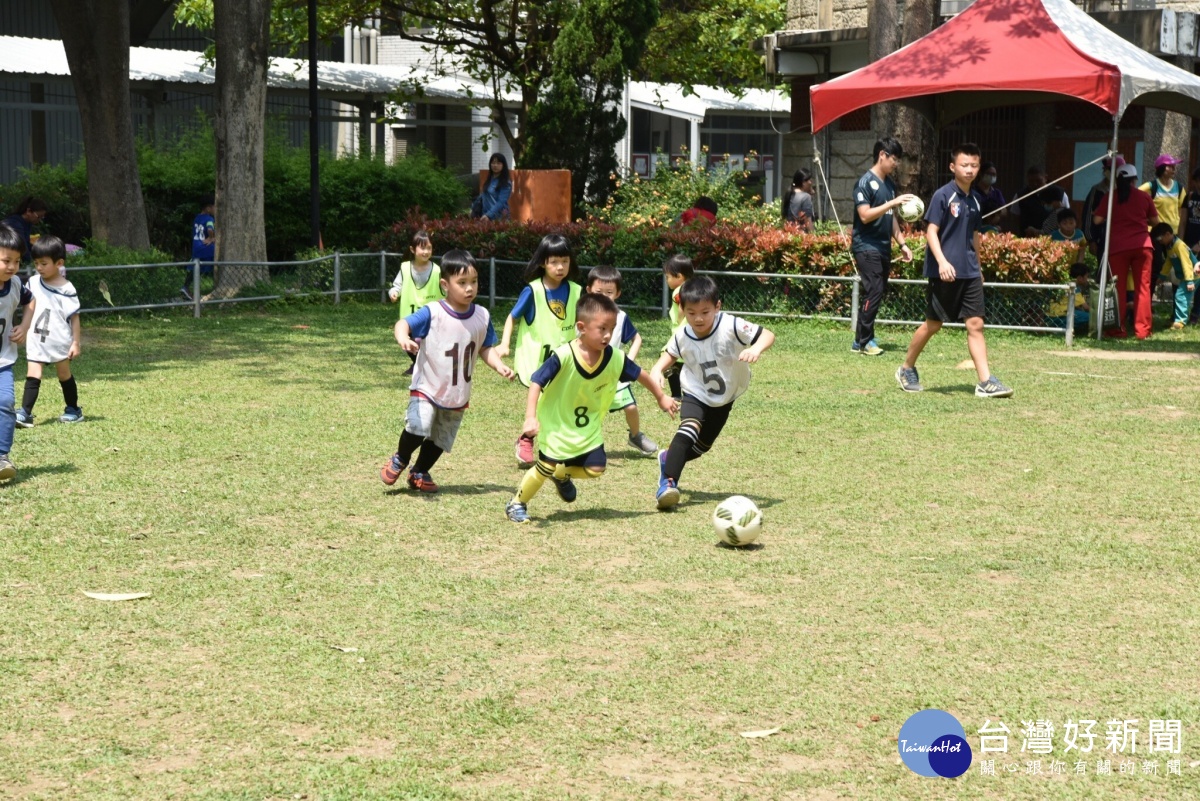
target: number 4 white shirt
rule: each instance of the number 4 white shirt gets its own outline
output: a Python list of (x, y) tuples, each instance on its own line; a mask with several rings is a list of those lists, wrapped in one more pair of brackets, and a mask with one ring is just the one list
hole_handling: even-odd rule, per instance
[(705, 338), (698, 338), (688, 323), (679, 327), (668, 342), (666, 350), (672, 357), (683, 362), (681, 377), (682, 391), (709, 406), (723, 406), (733, 402), (748, 388), (751, 376), (748, 364), (737, 359), (740, 353), (756, 342), (761, 333), (761, 326), (730, 314), (721, 312), (714, 323), (713, 328)]
[(71, 319), (80, 311), (80, 304), (74, 287), (69, 281), (57, 287), (46, 285), (38, 274), (29, 279), (29, 288), (35, 300), (35, 317), (26, 339), (26, 360), (47, 364), (56, 363), (67, 359), (72, 340)]

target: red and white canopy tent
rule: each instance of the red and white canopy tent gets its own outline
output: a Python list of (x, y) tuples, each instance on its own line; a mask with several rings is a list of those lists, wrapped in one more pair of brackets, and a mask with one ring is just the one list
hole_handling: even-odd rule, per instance
[[(937, 127), (973, 111), (994, 106), (1050, 102), (1063, 97), (1087, 101), (1107, 111), (1113, 118), (1112, 151), (1116, 151), (1118, 121), (1131, 104), (1160, 108), (1200, 117), (1200, 78), (1148, 53), (1104, 27), (1068, 0), (980, 0), (924, 37), (867, 66), (809, 89), (814, 134), (842, 115), (880, 102), (898, 102), (913, 107)], [(1107, 268), (1107, 235), (1099, 288), (1103, 294)], [(1111, 220), (1112, 185), (1110, 180), (1108, 220)]]

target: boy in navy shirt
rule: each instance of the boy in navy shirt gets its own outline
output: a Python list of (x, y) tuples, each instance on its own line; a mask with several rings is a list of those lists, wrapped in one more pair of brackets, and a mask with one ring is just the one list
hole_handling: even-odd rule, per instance
[(904, 363), (897, 369), (896, 378), (904, 392), (922, 392), (915, 364), (924, 347), (945, 322), (963, 321), (967, 330), (969, 353), (976, 369), (979, 382), (975, 389), (975, 396), (987, 398), (1013, 396), (1013, 391), (990, 374), (983, 330), (984, 301), (982, 277), (978, 257), (982, 214), (979, 196), (971, 188), (979, 169), (981, 151), (974, 143), (964, 143), (953, 149), (950, 170), (954, 179), (934, 192), (925, 215), (927, 248), (924, 271), (928, 281), (926, 289), (926, 320), (916, 331), (909, 346)]

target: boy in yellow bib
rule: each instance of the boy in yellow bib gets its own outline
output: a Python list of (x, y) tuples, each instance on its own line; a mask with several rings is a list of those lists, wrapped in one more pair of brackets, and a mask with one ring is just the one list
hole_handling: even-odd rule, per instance
[(506, 507), (506, 517), (515, 524), (529, 522), (527, 506), (548, 478), (552, 480), (561, 499), (568, 504), (578, 496), (573, 478), (598, 478), (606, 469), (606, 456), (603, 445), (602, 421), (611, 406), (619, 384), (624, 381), (636, 381), (653, 394), (661, 409), (674, 417), (677, 406), (639, 366), (609, 345), (616, 324), (618, 309), (610, 298), (591, 293), (581, 296), (576, 308), (576, 339), (556, 348), (531, 377), (524, 426), (524, 437), (542, 436), (537, 460), (525, 475), (515, 495)]

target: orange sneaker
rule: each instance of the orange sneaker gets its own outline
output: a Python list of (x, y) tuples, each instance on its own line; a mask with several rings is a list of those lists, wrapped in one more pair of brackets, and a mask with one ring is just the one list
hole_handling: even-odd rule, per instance
[(434, 493), (438, 491), (438, 486), (432, 479), (429, 473), (422, 473), (410, 472), (407, 479), (408, 486), (413, 489), (426, 493)]
[(390, 486), (394, 485), (407, 465), (400, 462), (399, 454), (394, 454), (391, 458), (388, 463), (384, 465), (380, 472), (381, 479), (384, 484)]

